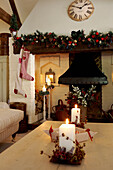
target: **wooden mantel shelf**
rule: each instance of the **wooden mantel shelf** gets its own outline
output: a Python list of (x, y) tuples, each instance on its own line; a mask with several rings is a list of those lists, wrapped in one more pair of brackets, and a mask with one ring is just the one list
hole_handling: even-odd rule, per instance
[[(42, 54), (57, 53), (73, 53), (88, 52), (94, 52), (109, 51), (113, 51), (113, 44), (110, 45), (110, 47), (103, 47), (105, 48), (101, 47), (93, 47), (87, 48), (89, 47), (85, 44), (80, 44), (75, 48), (71, 50), (59, 49), (60, 48), (45, 47), (44, 43), (43, 45), (33, 44), (34, 45), (29, 44), (31, 45), (25, 45), (26, 48), (33, 54)], [(14, 54), (19, 54), (20, 52), (20, 48), (14, 47)]]

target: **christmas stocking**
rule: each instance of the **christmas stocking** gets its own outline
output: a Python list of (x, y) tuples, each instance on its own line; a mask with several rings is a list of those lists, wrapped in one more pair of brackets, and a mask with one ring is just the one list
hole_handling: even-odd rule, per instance
[(27, 73), (28, 60), (29, 60), (30, 51), (29, 51), (25, 49), (24, 53), (23, 53), (21, 66), (20, 75), (21, 78), (31, 81), (35, 80), (34, 79), (32, 76)]
[(27, 96), (23, 90), (22, 89), (22, 79), (20, 77), (20, 71), (22, 60), (23, 53), (24, 51), (24, 47), (22, 46), (20, 53), (19, 61), (18, 65), (18, 69), (16, 77), (15, 86), (14, 93), (17, 94), (23, 95), (24, 97), (28, 97)]

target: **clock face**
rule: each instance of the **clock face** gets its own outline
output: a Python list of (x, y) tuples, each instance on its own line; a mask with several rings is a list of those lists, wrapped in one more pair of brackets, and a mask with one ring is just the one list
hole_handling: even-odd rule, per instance
[(75, 0), (75, 1), (71, 3), (68, 9), (68, 14), (70, 18), (76, 21), (82, 21), (88, 19), (92, 14), (94, 10), (94, 7), (91, 1), (87, 0)]

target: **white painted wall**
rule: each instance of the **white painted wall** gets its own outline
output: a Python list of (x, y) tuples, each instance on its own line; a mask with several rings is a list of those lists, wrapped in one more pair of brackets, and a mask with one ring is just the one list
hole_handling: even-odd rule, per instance
[(9, 25), (3, 21), (1, 19), (0, 22), (0, 33), (10, 33), (9, 29)]
[(79, 30), (83, 29), (85, 32), (85, 34), (89, 34), (89, 33), (92, 29), (101, 32), (113, 31), (113, 0), (92, 0), (92, 2), (94, 5), (95, 9), (93, 15), (87, 20), (82, 21), (80, 22), (74, 21), (71, 19), (69, 17), (67, 13), (68, 6), (71, 5), (69, 4), (75, 0), (67, 0), (69, 1), (63, 0), (38, 0), (38, 1), (35, 7), (25, 21), (19, 32), (19, 35), (24, 33), (25, 34), (32, 33), (38, 30), (44, 33), (45, 32), (54, 32), (57, 34), (63, 34), (70, 35), (71, 31), (75, 30)]
[[(35, 115), (35, 80), (33, 81), (28, 81), (24, 79), (22, 81), (22, 90), (27, 94), (27, 98), (23, 97), (22, 95), (16, 94), (14, 92), (16, 77), (17, 72), (18, 68), (19, 54), (15, 55), (13, 53), (13, 49), (12, 42), (13, 44), (12, 38), (10, 38), (9, 43), (10, 48), (9, 49), (9, 96), (10, 102), (25, 102), (27, 105), (27, 114), (29, 115), (28, 118), (29, 123), (33, 123), (33, 122), (37, 121), (37, 115)], [(31, 53), (29, 58), (27, 71), (31, 76), (35, 77), (35, 55), (34, 57)]]
[(0, 102), (8, 102), (9, 88), (8, 81), (9, 83), (9, 73), (8, 75), (9, 69), (9, 57), (4, 55), (2, 56), (0, 56)]

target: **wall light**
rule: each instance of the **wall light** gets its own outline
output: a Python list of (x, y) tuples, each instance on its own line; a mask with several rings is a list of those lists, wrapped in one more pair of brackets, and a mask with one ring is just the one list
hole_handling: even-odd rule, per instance
[(48, 81), (49, 78), (51, 82), (51, 83), (55, 83), (55, 71), (54, 73), (50, 67), (49, 72), (46, 72), (45, 75), (45, 83), (49, 82)]

